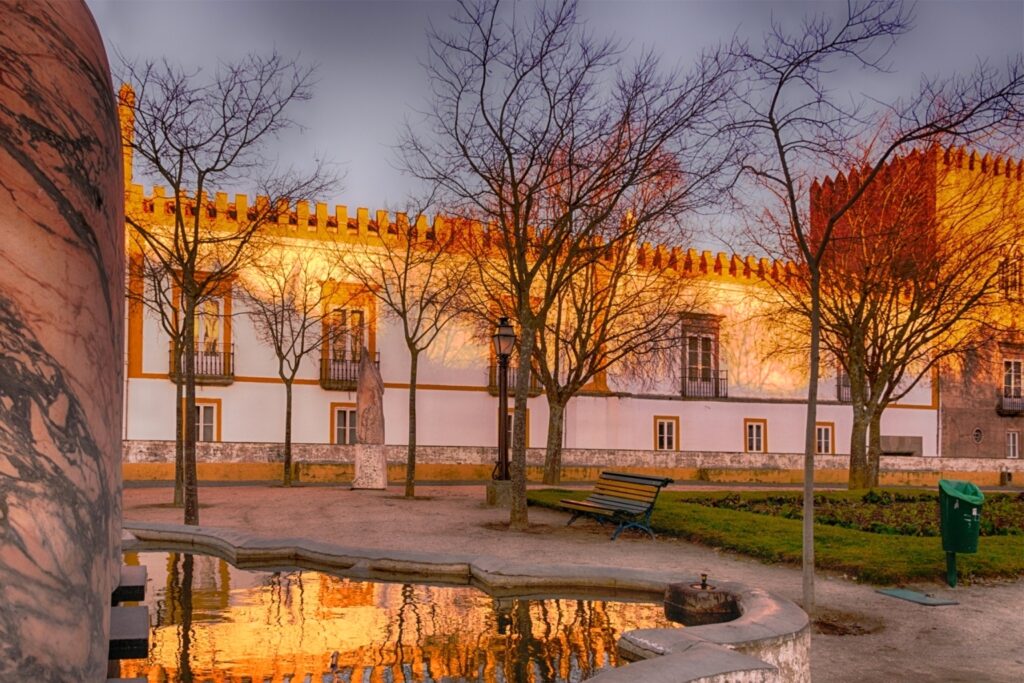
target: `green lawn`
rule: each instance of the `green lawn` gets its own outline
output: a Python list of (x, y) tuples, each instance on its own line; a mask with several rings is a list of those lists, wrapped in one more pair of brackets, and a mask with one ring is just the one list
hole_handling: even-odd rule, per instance
[[(709, 506), (715, 500), (738, 495), (730, 492), (688, 492), (666, 491), (659, 496), (652, 519), (652, 526), (658, 534), (682, 538), (709, 546), (723, 548), (770, 562), (800, 563), (801, 554), (801, 519)], [(925, 580), (945, 580), (945, 558), (939, 537), (873, 533), (840, 526), (815, 524), (816, 567), (838, 571), (857, 580), (878, 584), (895, 584)], [(973, 579), (1024, 576), (1024, 532), (1013, 535), (981, 536), (978, 554), (959, 554), (957, 558), (960, 581), (966, 583)], [(579, 490), (543, 489), (528, 492), (530, 504), (555, 508), (560, 498), (584, 498), (588, 492)], [(799, 506), (801, 494), (776, 492), (743, 492), (739, 498), (749, 501), (767, 497), (792, 496), (794, 505)], [(838, 500), (860, 499), (864, 492), (837, 492), (817, 495)]]

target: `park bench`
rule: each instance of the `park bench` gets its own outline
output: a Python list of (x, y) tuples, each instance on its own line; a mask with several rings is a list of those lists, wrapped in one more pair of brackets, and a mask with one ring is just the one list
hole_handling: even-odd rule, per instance
[(618, 524), (610, 539), (615, 540), (622, 531), (629, 528), (635, 528), (646, 531), (654, 538), (650, 523), (651, 514), (661, 488), (673, 482), (670, 478), (611, 472), (602, 472), (594, 489), (588, 497), (582, 500), (561, 499), (559, 505), (574, 513), (566, 526), (570, 525), (581, 516), (590, 517), (603, 524), (607, 519)]

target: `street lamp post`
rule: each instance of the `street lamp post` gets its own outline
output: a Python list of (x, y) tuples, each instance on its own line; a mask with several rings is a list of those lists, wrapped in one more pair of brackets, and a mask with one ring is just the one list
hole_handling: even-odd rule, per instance
[(502, 317), (499, 321), (492, 339), (498, 363), (498, 459), (492, 477), (495, 481), (510, 481), (509, 467), (507, 418), (508, 406), (507, 390), (508, 384), (508, 361), (516, 340), (516, 335), (507, 317)]

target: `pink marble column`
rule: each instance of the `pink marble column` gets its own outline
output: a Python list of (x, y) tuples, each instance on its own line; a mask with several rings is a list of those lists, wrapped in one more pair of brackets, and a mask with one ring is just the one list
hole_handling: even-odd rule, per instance
[(120, 143), (113, 90), (104, 48), (90, 12), (81, 0), (0, 0), (0, 681), (91, 681), (105, 678), (110, 596), (119, 563), (124, 225)]

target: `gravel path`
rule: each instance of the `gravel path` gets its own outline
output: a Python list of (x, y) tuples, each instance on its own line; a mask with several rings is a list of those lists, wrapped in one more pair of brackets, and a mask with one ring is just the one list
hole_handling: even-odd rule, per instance
[[(525, 532), (509, 532), (507, 511), (485, 508), (483, 485), (418, 486), (416, 500), (403, 499), (399, 486), (385, 491), (352, 491), (345, 487), (308, 486), (289, 489), (264, 485), (200, 487), (200, 523), (269, 536), (299, 536), (351, 546), (482, 555), (554, 562), (664, 570), (676, 567), (684, 574), (708, 573), (709, 577), (760, 586), (799, 603), (801, 595), (801, 575), (798, 567), (765, 563), (678, 540), (651, 540), (628, 532), (614, 542), (608, 541), (608, 529), (586, 520), (565, 528), (566, 513), (530, 507), (530, 529)], [(949, 588), (943, 583), (908, 586), (933, 595), (955, 599), (959, 606), (927, 607), (877, 594), (872, 587), (820, 572), (815, 586), (820, 625), (812, 640), (812, 676), (817, 682), (912, 681), (1024, 681), (1024, 580)], [(168, 507), (172, 492), (167, 486), (133, 487), (124, 489), (125, 520), (181, 523), (181, 510)]]

